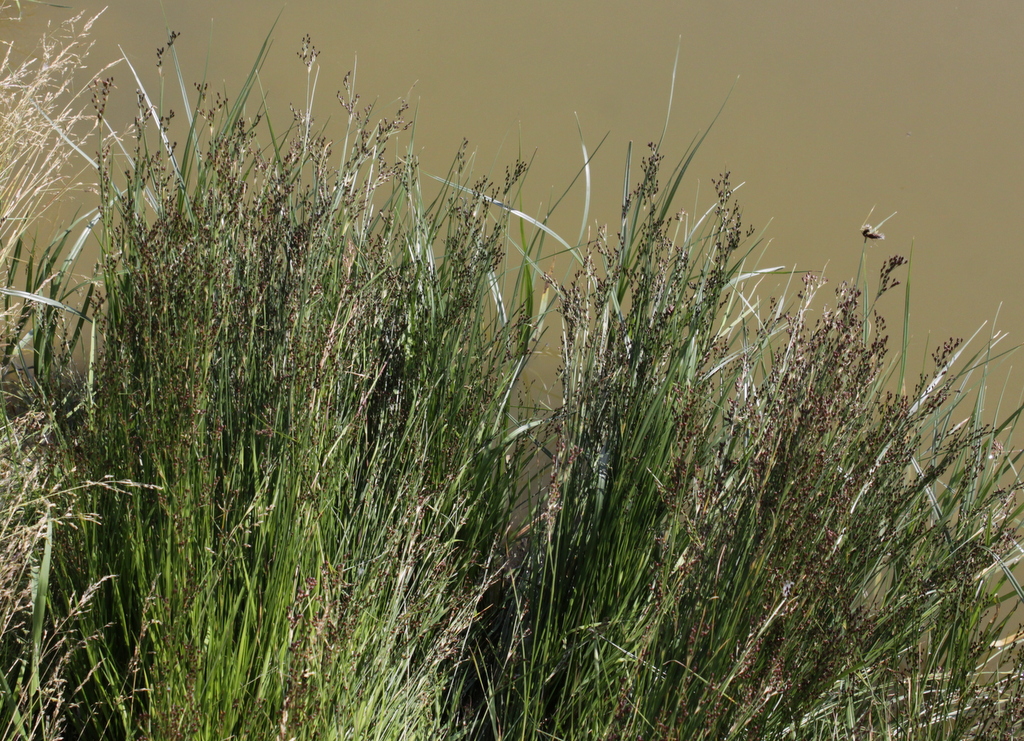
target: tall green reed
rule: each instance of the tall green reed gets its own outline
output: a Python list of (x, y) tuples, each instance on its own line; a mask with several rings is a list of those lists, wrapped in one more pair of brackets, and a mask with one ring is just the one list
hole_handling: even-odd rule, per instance
[[(243, 113), (261, 58), (237, 100), (209, 99), (200, 85), (181, 149), (166, 147), (167, 122), (144, 100), (124, 182), (113, 177), (113, 157), (103, 160), (104, 347), (93, 372), (89, 416), (74, 456), (81, 476), (139, 482), (93, 486), (78, 506), (101, 517), (68, 536), (61, 576), (65, 589), (112, 575), (91, 618), (102, 639), (89, 643), (80, 664), (88, 736), (343, 738), (435, 737), (441, 734), (443, 694), (491, 571), (498, 538), (514, 500), (517, 475), (513, 387), (536, 341), (537, 318), (513, 288), (510, 304), (500, 291), (506, 220), (486, 199), (506, 198), (516, 186), (518, 168), (498, 189), (477, 181), (478, 197), (447, 187), (427, 203), (420, 192), (414, 154), (386, 159), (386, 150), (407, 127), (401, 108), (393, 119), (377, 119), (348, 92), (340, 96), (350, 128), (336, 155), (305, 112), (278, 134), (263, 115)], [(469, 177), (460, 156), (449, 179)], [(303, 56), (311, 71), (316, 50)]]
[[(963, 384), (975, 359), (959, 374), (951, 370), (961, 351), (951, 342), (935, 356), (936, 370), (910, 393), (896, 393), (884, 324), (857, 287), (843, 283), (815, 323), (807, 319), (819, 281), (808, 275), (794, 305), (758, 305), (745, 291), (746, 238), (727, 174), (716, 184), (718, 203), (696, 226), (675, 220), (671, 200), (688, 158), (659, 186), (661, 154), (653, 145), (636, 188), (625, 190), (619, 233), (613, 241), (603, 230), (583, 255), (576, 279), (561, 295), (564, 404), (551, 423), (553, 457), (550, 482), (535, 507), (527, 554), (506, 580), (503, 605), (480, 627), (473, 678), (476, 732), (491, 738), (817, 738), (876, 731), (926, 738), (987, 738), (1020, 730), (1021, 659), (998, 641), (1024, 595), (1004, 560), (1019, 561), (1020, 488), (1008, 436), (1018, 413), (996, 430), (985, 427)], [(882, 267), (876, 298), (892, 288), (904, 259), (894, 257)]]

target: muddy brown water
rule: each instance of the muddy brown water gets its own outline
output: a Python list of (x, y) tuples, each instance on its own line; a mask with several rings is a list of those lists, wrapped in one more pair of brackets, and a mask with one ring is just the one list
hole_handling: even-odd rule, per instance
[[(677, 47), (678, 71), (665, 151), (671, 160), (708, 126), (728, 95), (728, 101), (695, 160), (681, 206), (710, 204), (712, 178), (729, 169), (747, 218), (770, 242), (761, 263), (824, 271), (833, 284), (856, 273), (863, 246), (861, 226), (885, 219), (884, 239), (867, 247), (868, 274), (874, 277), (885, 257), (913, 252), (911, 374), (924, 365), (927, 352), (947, 337), (1006, 331), (1006, 346), (1024, 343), (1024, 136), (1024, 4), (1007, 0), (973, 3), (950, 0), (776, 0), (637, 0), (633, 2), (522, 0), (518, 2), (391, 0), (369, 3), (304, 0), (138, 0), (63, 0), (72, 11), (24, 3), (24, 20), (0, 31), (26, 45), (46, 25), (78, 12), (106, 11), (95, 27), (94, 67), (125, 54), (155, 86), (155, 50), (166, 43), (165, 26), (181, 34), (176, 43), (188, 81), (206, 77), (214, 90), (236, 91), (268, 33), (274, 42), (260, 79), (272, 112), (282, 115), (305, 100), (305, 69), (295, 55), (308, 32), (321, 55), (315, 114), (343, 118), (334, 97), (346, 72), (356, 66), (357, 90), (387, 113), (398, 99), (409, 99), (417, 116), (416, 145), (424, 170), (443, 175), (464, 137), (475, 151), (477, 172), (500, 175), (519, 154), (533, 161), (523, 206), (536, 215), (570, 182), (582, 162), (577, 121), (590, 148), (609, 135), (593, 163), (594, 191), (590, 226), (616, 220), (626, 143), (634, 141), (637, 164), (645, 143), (662, 135)], [(133, 114), (135, 84), (123, 62), (112, 71), (117, 89), (107, 117), (128, 124)], [(579, 188), (562, 205), (554, 225), (575, 238), (583, 206)], [(1023, 379), (1006, 364), (996, 377), (1009, 376), (1003, 412), (1018, 403)], [(893, 293), (881, 305), (897, 335), (902, 324), (902, 296)]]

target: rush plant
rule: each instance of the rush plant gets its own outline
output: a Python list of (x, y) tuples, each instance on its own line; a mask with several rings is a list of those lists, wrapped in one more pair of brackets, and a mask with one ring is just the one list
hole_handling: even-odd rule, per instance
[[(1011, 569), (1021, 559), (1019, 457), (1006, 441), (1019, 412), (995, 429), (983, 425), (980, 407), (970, 408), (969, 372), (954, 372), (962, 351), (955, 341), (937, 351), (934, 371), (903, 393), (902, 361), (890, 358), (884, 322), (871, 305), (894, 286), (903, 258), (886, 261), (871, 302), (859, 286), (842, 283), (814, 321), (808, 317), (821, 280), (808, 274), (793, 306), (756, 304), (746, 290), (744, 231), (728, 175), (716, 183), (717, 203), (695, 226), (681, 220), (670, 203), (686, 160), (658, 188), (662, 155), (652, 145), (636, 188), (627, 189), (617, 235), (603, 231), (584, 249), (576, 279), (561, 292), (563, 405), (551, 421), (551, 478), (535, 505), (522, 559), (503, 582), (502, 607), (480, 622), (471, 677), (478, 698), (474, 729), (486, 738), (814, 739), (844, 737), (1011, 738), (1020, 731), (1022, 682), (1019, 637), (1009, 639), (1024, 594)], [(962, 367), (986, 366), (975, 356)]]
[[(99, 327), (104, 349), (93, 369), (88, 416), (73, 453), (78, 469), (87, 479), (137, 482), (91, 486), (78, 508), (101, 515), (68, 535), (60, 582), (70, 591), (111, 574), (89, 619), (103, 638), (89, 643), (80, 663), (91, 737), (212, 738), (383, 738), (444, 736), (440, 706), (479, 602), (492, 577), (495, 545), (517, 491), (515, 388), (540, 331), (531, 293), (503, 275), (507, 216), (489, 202), (513, 197), (522, 168), (512, 170), (502, 187), (469, 182), (461, 155), (448, 178), (458, 183), (423, 201), (413, 153), (390, 160), (385, 151), (407, 127), (402, 106), (393, 118), (377, 119), (348, 92), (340, 96), (350, 130), (336, 148), (314, 130), (307, 110), (284, 132), (276, 132), (262, 113), (243, 114), (258, 66), (235, 101), (207, 97), (205, 85), (194, 92), (183, 147), (166, 147), (168, 121), (143, 102), (124, 181), (115, 177), (114, 157), (102, 160), (104, 313)], [(312, 71), (316, 52), (307, 41), (302, 58)]]

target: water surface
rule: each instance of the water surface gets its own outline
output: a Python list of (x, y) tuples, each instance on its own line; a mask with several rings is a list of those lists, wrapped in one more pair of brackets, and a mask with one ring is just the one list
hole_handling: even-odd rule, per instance
[[(889, 254), (914, 252), (912, 317), (916, 358), (947, 336), (968, 336), (996, 316), (1014, 344), (1024, 341), (1024, 293), (1018, 286), (1024, 265), (1024, 77), (1024, 5), (1006, 0), (970, 4), (951, 0), (841, 0), (825, 3), (802, 0), (636, 0), (632, 3), (526, 0), (517, 3), (388, 0), (372, 3), (304, 0), (154, 0), (66, 0), (77, 10), (93, 13), (108, 6), (96, 29), (95, 64), (126, 54), (155, 83), (155, 49), (166, 42), (165, 25), (182, 34), (176, 43), (190, 79), (206, 76), (214, 88), (236, 91), (268, 33), (274, 44), (260, 79), (272, 109), (281, 114), (305, 99), (305, 70), (296, 56), (304, 33), (311, 34), (321, 68), (315, 109), (322, 118), (342, 116), (334, 97), (345, 72), (357, 66), (357, 88), (385, 112), (399, 98), (408, 98), (417, 114), (416, 144), (426, 170), (443, 173), (464, 137), (477, 153), (477, 170), (499, 174), (520, 154), (533, 160), (525, 206), (536, 213), (571, 180), (582, 161), (577, 119), (589, 147), (609, 135), (594, 164), (595, 190), (591, 223), (615, 221), (627, 141), (642, 147), (663, 130), (676, 48), (680, 61), (666, 151), (672, 158), (706, 127), (728, 95), (728, 103), (694, 163), (686, 201), (710, 202), (710, 179), (727, 168), (744, 186), (739, 195), (749, 221), (764, 231), (771, 244), (762, 264), (821, 269), (835, 282), (855, 273), (863, 244), (859, 230), (870, 212), (872, 224), (898, 211), (882, 228), (887, 238), (868, 249), (871, 276)], [(121, 103), (111, 103), (110, 115), (131, 120), (135, 86), (125, 65), (113, 70)], [(25, 4), (24, 36), (71, 11)], [(565, 228), (575, 237), (583, 198), (579, 190), (561, 206)], [(898, 328), (903, 298), (893, 296), (884, 307)]]

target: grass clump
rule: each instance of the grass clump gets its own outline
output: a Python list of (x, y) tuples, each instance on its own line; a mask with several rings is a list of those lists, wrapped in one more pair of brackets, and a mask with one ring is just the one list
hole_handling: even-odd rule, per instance
[[(478, 644), (487, 670), (476, 675), (485, 695), (478, 727), (486, 737), (729, 739), (856, 737), (880, 730), (925, 738), (1009, 738), (1020, 729), (1020, 654), (999, 640), (1022, 593), (1004, 564), (1019, 560), (1019, 487), (1012, 461), (973, 408), (954, 426), (965, 392), (948, 373), (958, 349), (952, 343), (936, 356), (936, 373), (908, 393), (895, 393), (883, 320), (866, 309), (860, 288), (843, 283), (815, 323), (806, 318), (820, 280), (808, 275), (792, 310), (773, 302), (758, 312), (743, 291), (743, 229), (727, 175), (716, 184), (718, 199), (703, 230), (672, 219), (670, 197), (657, 189), (660, 156), (654, 147), (642, 166), (643, 178), (624, 203), (621, 230), (612, 244), (603, 231), (590, 246), (575, 280), (561, 298), (564, 404), (552, 423), (554, 450), (549, 485), (537, 509), (526, 560)], [(892, 288), (901, 257), (883, 266), (877, 296)]]
[[(407, 127), (402, 117), (374, 122), (345, 98), (352, 131), (338, 170), (331, 165), (331, 147), (299, 116), (292, 130), (262, 146), (255, 137), (265, 121), (241, 116), (243, 102), (207, 101), (202, 89), (180, 160), (150, 147), (146, 132), (164, 123), (141, 117), (126, 184), (119, 190), (105, 178), (103, 353), (94, 370), (89, 413), (75, 451), (79, 472), (95, 481), (111, 476), (145, 485), (91, 487), (79, 505), (102, 516), (70, 535), (66, 548), (83, 559), (61, 573), (70, 585), (87, 584), (112, 573), (90, 618), (104, 640), (90, 643), (81, 668), (100, 666), (83, 688), (95, 735), (144, 733), (156, 737), (430, 737), (440, 734), (447, 677), (489, 578), (492, 549), (515, 492), (517, 470), (507, 457), (509, 401), (533, 330), (516, 305), (496, 310), (490, 298), (504, 250), (504, 219), (489, 222), (487, 200), (447, 188), (430, 204), (420, 203), (413, 159), (385, 160), (385, 146)], [(489, 196), (504, 198), (516, 182), (512, 178)], [(459, 162), (450, 177), (464, 177)]]
[[(1023, 728), (1019, 642), (1003, 637), (1024, 594), (1011, 572), (1020, 555), (1019, 457), (1010, 439), (1017, 412), (995, 428), (983, 425), (981, 402), (968, 407), (970, 371), (988, 362), (951, 342), (914, 386), (890, 351), (876, 302), (896, 285), (903, 258), (886, 261), (869, 301), (865, 286), (843, 283), (812, 321), (821, 279), (807, 276), (794, 301), (757, 302), (750, 241), (727, 174), (716, 183), (715, 203), (693, 219), (674, 204), (693, 152), (666, 174), (660, 147), (652, 144), (624, 198), (615, 233), (572, 245), (515, 207), (525, 166), (513, 165), (499, 184), (473, 177), (463, 150), (434, 196), (425, 196), (412, 146), (394, 156), (408, 122), (361, 108), (347, 81), (339, 97), (349, 128), (337, 147), (313, 127), (310, 99), (284, 133), (246, 109), (262, 56), (237, 97), (229, 101), (200, 85), (176, 122), (143, 92), (131, 147), (100, 157), (103, 310), (96, 327), (101, 343), (77, 412), (54, 418), (55, 461), (69, 515), (45, 539), (50, 613), (74, 617), (76, 642), (62, 667), (73, 690), (54, 712), (79, 738), (319, 738), (626, 739), (1014, 738)], [(560, 403), (553, 411), (535, 407), (520, 383), (550, 323), (561, 328)], [(575, 274), (562, 283), (539, 271), (545, 239), (560, 242)], [(313, 89), (316, 51), (306, 38), (301, 55)]]

